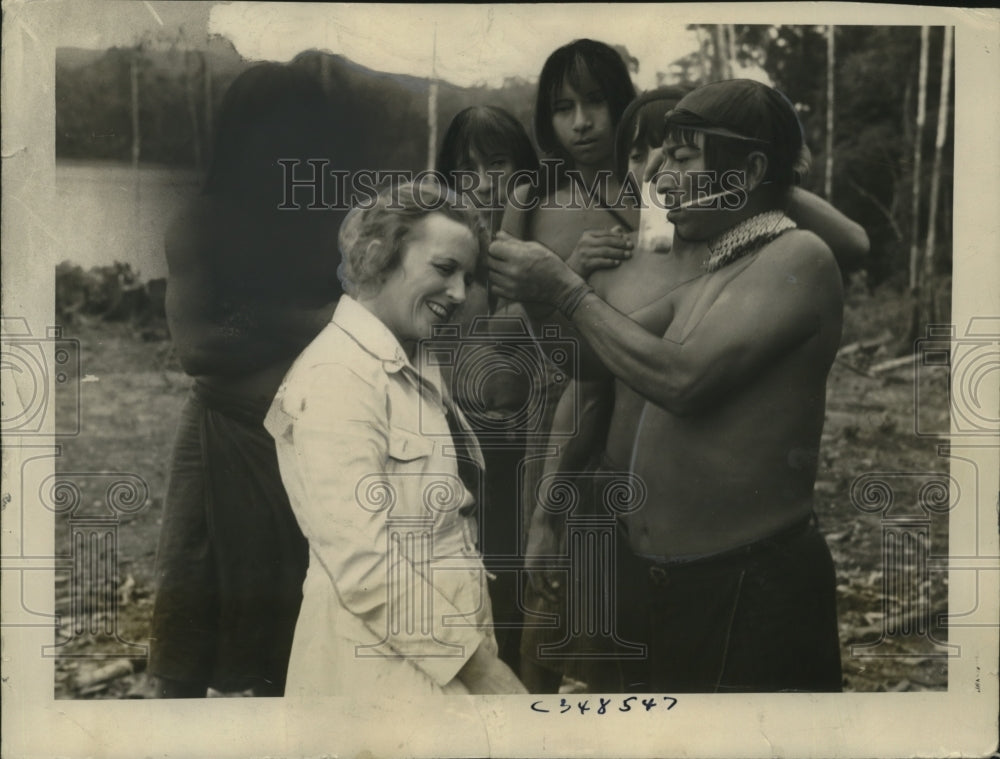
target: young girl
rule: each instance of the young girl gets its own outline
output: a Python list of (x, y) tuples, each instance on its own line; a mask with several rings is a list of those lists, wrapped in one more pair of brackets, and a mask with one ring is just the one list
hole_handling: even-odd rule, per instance
[[(614, 266), (628, 257), (633, 243), (627, 235), (638, 226), (638, 209), (616, 207), (621, 185), (615, 174), (615, 136), (623, 111), (636, 94), (627, 69), (618, 52), (602, 43), (582, 38), (555, 51), (547, 60), (540, 75), (534, 120), (538, 148), (549, 158), (537, 188), (518, 188), (504, 218), (502, 231), (522, 239), (538, 241), (557, 253), (584, 277), (599, 267)], [(540, 400), (520, 474), (521, 511), (524, 526), (529, 524), (538, 503), (537, 490), (546, 472), (578, 471), (591, 453), (577, 448), (576, 441), (602, 440), (606, 420), (601, 407), (581, 408), (575, 418), (572, 412), (565, 427), (552, 428), (556, 407), (568, 384), (567, 368), (557, 355), (570, 334), (561, 318), (528, 305), (506, 303), (498, 311), (524, 320), (536, 336), (546, 335), (546, 329), (558, 324), (564, 331), (555, 342), (539, 339), (539, 345), (546, 356), (544, 378), (532, 391)], [(537, 627), (541, 619), (537, 614), (561, 614), (565, 623), (566, 605), (543, 597), (529, 584), (525, 600), (529, 613), (522, 636), (520, 677), (532, 692), (555, 692), (559, 688), (564, 668), (559, 660), (547, 659), (540, 652), (540, 645), (558, 643), (568, 628)], [(571, 670), (595, 689), (617, 690), (616, 684), (590, 666)], [(582, 373), (591, 362), (581, 357)]]
[[(516, 472), (524, 452), (524, 436), (509, 421), (516, 418), (526, 396), (525, 380), (508, 358), (484, 346), (482, 334), (465, 343), (446, 378), (454, 396), (480, 438), (486, 464), (483, 502), (480, 511), (480, 547), (490, 579), (489, 590), (500, 657), (516, 671), (518, 664), (522, 613), (518, 605), (521, 568), (519, 541), (521, 527), (518, 518)], [(538, 160), (527, 133), (518, 120), (508, 112), (495, 106), (473, 106), (458, 112), (446, 130), (438, 156), (437, 169), (464, 205), (476, 207), (491, 237), (499, 230), (509, 193), (520, 178), (527, 186), (537, 183)], [(488, 304), (485, 267), (480, 267), (475, 280), (467, 290), (467, 301), (456, 315), (466, 338), (477, 324), (487, 326)], [(487, 366), (491, 371), (478, 373)]]
[[(533, 123), (538, 147), (549, 159), (541, 178), (541, 187), (516, 193), (517, 207), (507, 209), (502, 230), (516, 237), (539, 241), (573, 264), (575, 269), (589, 273), (604, 259), (621, 260), (628, 247), (624, 237), (637, 221), (636, 208), (625, 212), (612, 206), (619, 196), (620, 184), (615, 175), (615, 133), (625, 108), (636, 94), (624, 62), (615, 50), (602, 43), (583, 38), (558, 49), (547, 59), (540, 76)], [(536, 206), (530, 211), (516, 210), (525, 205)], [(603, 234), (615, 228), (614, 234)]]
[(445, 177), (449, 187), (479, 208), (492, 235), (499, 230), (508, 198), (509, 184), (520, 176), (530, 183), (537, 174), (538, 160), (527, 133), (521, 123), (507, 111), (495, 106), (473, 106), (463, 110), (454, 117), (444, 135), (436, 166), (438, 172)]

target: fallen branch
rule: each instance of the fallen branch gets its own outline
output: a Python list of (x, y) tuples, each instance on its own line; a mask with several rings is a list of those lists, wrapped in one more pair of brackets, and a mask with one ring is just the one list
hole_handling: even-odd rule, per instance
[(132, 600), (136, 585), (136, 581), (132, 575), (128, 574), (126, 580), (118, 590), (121, 605), (124, 606), (129, 604)]
[(842, 347), (837, 352), (838, 357), (850, 355), (859, 351), (868, 351), (880, 347), (894, 338), (890, 333), (886, 332), (875, 338), (855, 342)]
[(874, 375), (896, 370), (900, 368), (912, 365), (917, 355), (913, 354), (879, 363), (869, 368), (869, 372)]
[(849, 362), (844, 360), (838, 356), (836, 359), (837, 363), (854, 372), (869, 379), (875, 379), (874, 375), (867, 371)]
[(99, 668), (82, 673), (78, 673), (71, 679), (74, 689), (82, 691), (113, 680), (136, 673), (135, 663), (128, 659), (119, 659), (111, 662)]

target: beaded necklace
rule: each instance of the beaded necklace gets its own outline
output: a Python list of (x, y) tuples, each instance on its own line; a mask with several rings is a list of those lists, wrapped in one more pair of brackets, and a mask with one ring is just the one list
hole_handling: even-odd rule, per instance
[(704, 264), (707, 272), (714, 272), (739, 259), (760, 249), (788, 230), (796, 228), (797, 225), (780, 210), (771, 210), (753, 216), (739, 223), (708, 243), (711, 254)]

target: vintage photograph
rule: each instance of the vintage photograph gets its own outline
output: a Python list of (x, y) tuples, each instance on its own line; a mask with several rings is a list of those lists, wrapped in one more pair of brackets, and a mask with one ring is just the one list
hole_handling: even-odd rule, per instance
[[(4, 103), (4, 132), (42, 130), (35, 174), (12, 163), (20, 145), (5, 138), (5, 237), (3, 329), (4, 520), (4, 637), (25, 655), (15, 678), (24, 710), (153, 714), (155, 740), (184, 755), (628, 755), (771, 753), (762, 721), (773, 718), (774, 753), (878, 757), (924, 745), (948, 711), (978, 715), (947, 749), (984, 756), (997, 746), (997, 487), (1000, 314), (994, 233), (973, 223), (997, 201), (995, 146), (979, 165), (971, 139), (995, 140), (996, 73), (962, 59), (976, 33), (996, 45), (997, 15), (967, 22), (941, 9), (755, 13), (697, 6), (432, 6), (90, 1), (19, 12), (4, 28), (5, 69), (16, 46), (27, 63), (6, 85), (27, 101), (29, 73), (47, 75), (32, 121)], [(761, 746), (735, 727), (722, 744), (692, 726), (711, 724), (723, 702), (767, 739)], [(117, 755), (126, 740), (99, 732), (76, 746), (84, 754)], [(209, 733), (213, 714), (255, 726), (231, 743)], [(321, 731), (305, 715), (333, 712), (337, 730)], [(283, 723), (272, 745), (247, 737)], [(43, 294), (32, 306), (14, 281)]]

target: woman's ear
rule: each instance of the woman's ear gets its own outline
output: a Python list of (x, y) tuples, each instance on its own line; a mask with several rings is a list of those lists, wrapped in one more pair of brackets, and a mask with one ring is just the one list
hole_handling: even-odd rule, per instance
[(369, 279), (381, 285), (385, 280), (385, 274), (384, 270), (385, 266), (385, 244), (383, 240), (379, 238), (372, 238), (365, 246), (363, 265), (363, 270), (370, 273)]
[(755, 151), (748, 156), (746, 163), (746, 183), (744, 188), (747, 192), (751, 192), (759, 187), (764, 181), (768, 168), (768, 158), (763, 152)]
[(365, 251), (365, 260), (369, 262), (377, 261), (381, 254), (383, 249), (383, 243), (381, 239), (375, 238), (368, 242)]

